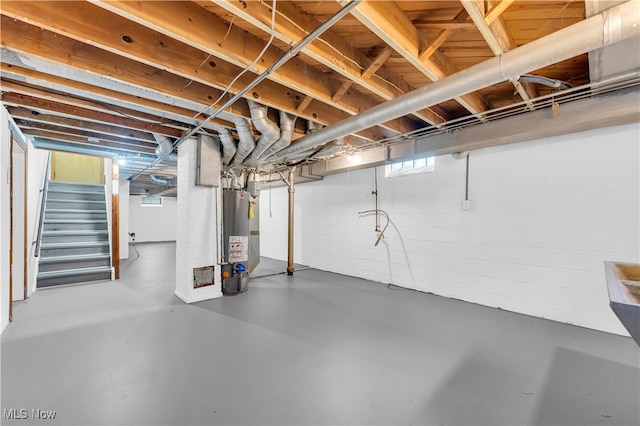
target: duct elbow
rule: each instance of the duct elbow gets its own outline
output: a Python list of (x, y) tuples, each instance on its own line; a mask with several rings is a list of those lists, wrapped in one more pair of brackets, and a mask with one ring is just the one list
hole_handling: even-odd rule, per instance
[(161, 159), (164, 160), (177, 161), (177, 156), (172, 156), (173, 152), (173, 143), (168, 137), (154, 133), (152, 134), (158, 145), (155, 150), (155, 154)]
[(258, 158), (262, 159), (266, 159), (280, 150), (289, 146), (292, 141), (295, 128), (296, 116), (285, 113), (287, 112), (280, 111), (280, 138), (261, 154)]
[(162, 177), (155, 175), (149, 175), (152, 182), (159, 185), (168, 186), (176, 186), (177, 184), (177, 177), (167, 178)]
[(256, 145), (255, 141), (249, 120), (245, 118), (240, 118), (235, 121), (236, 130), (239, 137), (239, 141), (233, 163), (238, 164), (242, 163), (247, 156), (253, 151)]
[(231, 133), (229, 129), (220, 126), (215, 128), (218, 133), (223, 149), (222, 165), (227, 166), (236, 154), (237, 151), (236, 142)]
[(250, 108), (251, 119), (255, 127), (261, 134), (261, 135), (249, 159), (257, 159), (275, 142), (280, 138), (281, 132), (277, 125), (270, 120), (267, 116), (268, 108), (252, 101), (248, 100), (248, 104)]

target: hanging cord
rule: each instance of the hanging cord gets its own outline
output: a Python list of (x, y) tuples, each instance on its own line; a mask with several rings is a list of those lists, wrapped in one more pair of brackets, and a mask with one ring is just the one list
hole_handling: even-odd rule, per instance
[(380, 214), (384, 215), (386, 219), (386, 223), (383, 229), (382, 230), (376, 229), (375, 232), (379, 233), (374, 245), (375, 246), (379, 245), (380, 240), (384, 238), (384, 233), (389, 225), (390, 221), (388, 213), (383, 210), (377, 209), (373, 209), (371, 210), (367, 210), (358, 212), (359, 215), (367, 214), (371, 213)]
[[(276, 0), (273, 0), (272, 3), (271, 24), (270, 33), (270, 37), (266, 44), (262, 50), (252, 63), (250, 64), (232, 80), (220, 96), (213, 102), (209, 106), (193, 116), (194, 120), (198, 115), (203, 114), (207, 109), (211, 108), (221, 100), (223, 99), (225, 95), (229, 92), (238, 79), (253, 67), (260, 59), (271, 45), (272, 42), (275, 36), (275, 28), (276, 6)], [(233, 23), (233, 18), (232, 21), (226, 36), (224, 37), (226, 38), (228, 34)]]

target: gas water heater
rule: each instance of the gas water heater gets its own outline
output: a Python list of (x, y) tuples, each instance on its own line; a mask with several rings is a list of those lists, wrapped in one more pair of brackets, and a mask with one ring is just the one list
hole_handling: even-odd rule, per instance
[(232, 189), (224, 189), (223, 194), (223, 233), (224, 263), (221, 268), (222, 274), (222, 291), (226, 296), (245, 292), (248, 288), (248, 281), (249, 275), (258, 264), (260, 259), (259, 240), (258, 192)]

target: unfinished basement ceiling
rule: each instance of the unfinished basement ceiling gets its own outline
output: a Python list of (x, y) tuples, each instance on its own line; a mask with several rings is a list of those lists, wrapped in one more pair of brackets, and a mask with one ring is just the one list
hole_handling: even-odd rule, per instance
[[(89, 1), (4, 1), (0, 2), (2, 53), (2, 101), (22, 132), (44, 146), (65, 150), (83, 149), (136, 159), (124, 170), (123, 177), (134, 175), (155, 159), (156, 133), (177, 140), (281, 57), (287, 49), (337, 12), (344, 4), (334, 1), (179, 1), (175, 2)], [(584, 1), (365, 1), (244, 96), (269, 107), (269, 118), (278, 124), (280, 111), (297, 116), (294, 140), (306, 134), (308, 120), (327, 126), (482, 62), (585, 19)], [(361, 131), (345, 138), (345, 149), (353, 149), (403, 133), (429, 128), (465, 116), (481, 117), (485, 111), (534, 99), (559, 90), (542, 84), (506, 82), (466, 94)], [(589, 83), (588, 56), (584, 54), (530, 73), (578, 86)], [(242, 98), (203, 128), (214, 136), (217, 126), (227, 127), (235, 134), (234, 119), (250, 116), (248, 104)], [(175, 164), (161, 164), (145, 172), (167, 178), (176, 174)], [(273, 26), (273, 40), (252, 68), (234, 82), (236, 76), (253, 63), (270, 39)], [(271, 22), (272, 4), (276, 4), (275, 23)], [(232, 82), (228, 95), (220, 97)], [(147, 177), (143, 183), (154, 186)]]

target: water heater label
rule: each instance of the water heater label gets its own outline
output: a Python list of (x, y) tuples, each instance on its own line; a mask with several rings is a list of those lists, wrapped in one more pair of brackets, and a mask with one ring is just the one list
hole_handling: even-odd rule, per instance
[(229, 262), (241, 262), (248, 261), (248, 255), (249, 247), (248, 236), (229, 236)]

